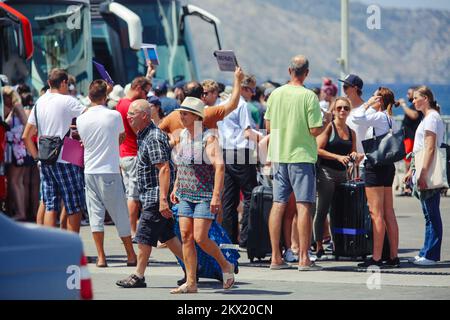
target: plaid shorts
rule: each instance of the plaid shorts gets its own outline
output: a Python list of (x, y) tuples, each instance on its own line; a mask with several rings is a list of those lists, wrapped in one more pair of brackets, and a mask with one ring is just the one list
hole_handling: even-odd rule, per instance
[(42, 197), (47, 211), (60, 211), (61, 197), (64, 203), (68, 215), (86, 210), (84, 173), (82, 168), (69, 163), (57, 163), (50, 165), (41, 164)]

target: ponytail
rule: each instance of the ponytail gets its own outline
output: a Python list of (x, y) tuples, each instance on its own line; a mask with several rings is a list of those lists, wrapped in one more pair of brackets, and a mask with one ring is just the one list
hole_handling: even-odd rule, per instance
[(439, 114), (440, 112), (440, 106), (434, 98), (434, 96), (431, 90), (431, 89), (426, 86), (420, 86), (415, 89), (415, 92), (418, 92), (421, 96), (426, 97), (428, 98), (430, 108), (436, 110)]
[(436, 100), (433, 100), (431, 104), (430, 102), (430, 107), (435, 110), (440, 114), (441, 113), (441, 109), (439, 104), (438, 104)]
[(392, 110), (394, 106), (397, 107), (401, 104), (397, 101), (395, 101), (394, 93), (388, 88), (384, 87), (379, 87), (377, 91), (377, 95), (381, 96), (382, 100), (382, 110), (386, 110), (389, 116), (392, 116), (393, 114)]

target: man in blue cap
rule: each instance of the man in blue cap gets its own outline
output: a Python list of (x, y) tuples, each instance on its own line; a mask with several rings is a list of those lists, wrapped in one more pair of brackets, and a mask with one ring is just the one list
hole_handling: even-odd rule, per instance
[[(354, 74), (349, 74), (343, 79), (338, 80), (344, 83), (343, 88), (345, 94), (350, 101), (352, 109), (346, 121), (346, 123), (351, 129), (355, 131), (356, 135), (356, 141), (357, 151), (359, 156), (360, 175), (362, 179), (364, 176), (364, 168), (363, 164), (364, 152), (361, 141), (365, 140), (365, 136), (369, 126), (357, 124), (353, 122), (354, 114), (357, 109), (362, 107), (365, 101), (361, 98), (362, 94), (363, 83), (362, 79), (358, 76)], [(376, 112), (371, 107), (367, 112)]]
[(163, 82), (159, 82), (154, 86), (154, 90), (155, 96), (157, 96), (161, 102), (161, 107), (164, 112), (165, 115), (167, 115), (171, 112), (179, 107), (178, 101), (175, 99), (167, 97), (168, 88), (168, 84), (167, 81), (161, 81)]
[(163, 110), (161, 106), (161, 102), (159, 98), (156, 96), (151, 96), (146, 99), (150, 103), (151, 117), (156, 126), (159, 126), (165, 115)]
[(173, 89), (175, 97), (180, 105), (183, 100), (184, 102), (185, 96), (183, 88), (186, 83), (186, 81), (182, 80), (179, 81), (174, 84), (174, 85)]

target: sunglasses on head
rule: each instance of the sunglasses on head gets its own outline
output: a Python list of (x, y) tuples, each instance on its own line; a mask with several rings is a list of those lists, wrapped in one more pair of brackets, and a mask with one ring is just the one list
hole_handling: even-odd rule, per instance
[(350, 106), (337, 106), (336, 109), (338, 112), (342, 110), (343, 108), (343, 110), (348, 112), (349, 110), (350, 112)]

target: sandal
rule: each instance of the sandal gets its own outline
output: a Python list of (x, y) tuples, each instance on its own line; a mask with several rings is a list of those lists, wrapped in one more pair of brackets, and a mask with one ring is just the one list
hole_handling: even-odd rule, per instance
[(96, 267), (101, 268), (107, 268), (108, 267), (107, 263), (101, 264), (96, 263)]
[(234, 273), (234, 265), (231, 265), (230, 263), (231, 269), (232, 271), (228, 273), (223, 273), (223, 289), (227, 290), (232, 288), (235, 282)]
[(171, 294), (180, 294), (197, 293), (198, 291), (198, 289), (197, 288), (193, 289), (189, 288), (188, 287), (186, 283), (183, 284), (177, 288), (170, 291)]
[(134, 274), (133, 274), (126, 278), (127, 279), (117, 281), (115, 284), (124, 288), (146, 288), (145, 277), (141, 278)]

